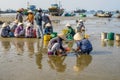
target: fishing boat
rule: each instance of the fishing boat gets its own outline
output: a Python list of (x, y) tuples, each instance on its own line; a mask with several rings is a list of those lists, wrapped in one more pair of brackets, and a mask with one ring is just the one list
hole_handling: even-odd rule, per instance
[(112, 14), (109, 12), (104, 12), (102, 13), (96, 13), (95, 16), (100, 17), (112, 17)]
[(79, 17), (86, 17), (86, 15), (87, 14), (83, 13), (78, 14), (81, 16)]
[(120, 13), (118, 13), (117, 16), (117, 18), (120, 18)]
[(60, 7), (60, 2), (59, 4), (55, 3), (56, 4), (51, 4), (51, 7), (48, 8), (49, 12), (50, 15), (55, 16), (60, 16), (64, 13), (64, 9)]
[(69, 16), (74, 16), (77, 15), (73, 12), (64, 12), (62, 16), (71, 17)]

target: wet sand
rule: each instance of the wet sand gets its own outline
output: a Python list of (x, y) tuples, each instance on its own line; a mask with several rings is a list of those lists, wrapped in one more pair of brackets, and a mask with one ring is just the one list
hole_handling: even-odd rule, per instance
[[(90, 35), (90, 36), (89, 40), (92, 42), (93, 46), (93, 50), (90, 55), (81, 55), (77, 57), (72, 53), (70, 53), (66, 56), (62, 57), (52, 56), (53, 57), (48, 57), (47, 52), (47, 42), (40, 39), (34, 39), (36, 38), (31, 39), (21, 38), (0, 38), (0, 80), (119, 80), (120, 78), (120, 54), (119, 56), (120, 48), (120, 42), (115, 41), (101, 41), (100, 34), (101, 36), (101, 32), (110, 32), (119, 33), (120, 35), (120, 19), (113, 18), (107, 19), (109, 18), (99, 18), (93, 19), (87, 18), (89, 19), (85, 19), (86, 33)], [(65, 29), (64, 25), (68, 22), (75, 26), (75, 22), (74, 18), (69, 20), (60, 20), (60, 22), (54, 22), (54, 31), (59, 33), (64, 27)], [(69, 46), (72, 46), (72, 41)]]

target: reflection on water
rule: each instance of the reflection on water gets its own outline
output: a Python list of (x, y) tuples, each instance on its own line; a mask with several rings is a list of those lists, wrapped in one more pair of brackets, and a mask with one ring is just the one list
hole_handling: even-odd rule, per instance
[(66, 57), (67, 56), (49, 56), (49, 58), (48, 63), (51, 68), (52, 69), (57, 71), (58, 72), (64, 72), (66, 68), (66, 63), (65, 65), (64, 61)]
[(37, 52), (35, 56), (36, 56), (36, 63), (38, 67), (38, 69), (42, 69), (42, 60), (44, 52), (43, 41), (44, 40), (37, 40)]
[(28, 50), (29, 56), (29, 57), (33, 58), (32, 57), (34, 53), (34, 42), (30, 41), (26, 41), (26, 46)]
[(42, 53), (38, 52), (36, 55), (36, 64), (38, 65), (38, 69), (42, 69), (42, 62), (41, 64), (42, 60), (42, 55), (43, 57)]
[(1, 46), (0, 47), (3, 48), (5, 54), (6, 51), (9, 51), (13, 53), (15, 52), (17, 55), (22, 55), (27, 52), (29, 57), (31, 57), (32, 58), (35, 52), (39, 52), (43, 51), (43, 53), (47, 53), (47, 43), (48, 43), (47, 41), (44, 45), (43, 40), (39, 39), (29, 39), (25, 38), (27, 39), (23, 38), (8, 38), (4, 39), (6, 38), (1, 38), (0, 40), (0, 44)]
[(44, 45), (44, 48), (47, 48), (49, 41), (43, 41)]
[(10, 41), (6, 41), (5, 40), (1, 41), (1, 45), (4, 49), (5, 51), (9, 51), (10, 47), (11, 49)]
[(114, 45), (114, 40), (108, 40), (107, 44), (108, 42), (108, 46), (113, 47)]
[(76, 65), (73, 66), (74, 71), (79, 72), (83, 70), (90, 64), (92, 60), (92, 57), (93, 56), (84, 54), (76, 57), (77, 58), (76, 61)]
[[(101, 46), (104, 47), (108, 47), (106, 46), (111, 47), (115, 47), (113, 46), (119, 47), (120, 46), (120, 42), (119, 41), (109, 40), (101, 40)], [(115, 44), (116, 44), (116, 45), (115, 46)]]
[(116, 46), (119, 47), (120, 47), (120, 41), (115, 41)]
[(102, 47), (106, 47), (107, 46), (107, 42), (103, 40), (101, 40), (101, 45)]
[(13, 39), (13, 44), (15, 47), (18, 55), (22, 55), (24, 51), (24, 41), (14, 40)]
[(42, 51), (43, 47), (43, 40), (39, 40), (38, 38), (36, 45), (37, 46), (36, 49), (37, 47), (37, 52), (38, 52)]

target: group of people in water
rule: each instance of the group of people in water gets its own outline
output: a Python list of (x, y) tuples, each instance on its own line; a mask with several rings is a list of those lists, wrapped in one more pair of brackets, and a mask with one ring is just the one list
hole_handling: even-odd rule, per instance
[[(49, 33), (49, 34), (53, 32), (53, 30), (50, 18), (46, 15), (44, 13), (42, 16), (42, 9), (40, 8), (39, 10), (38, 8), (35, 14), (32, 10), (28, 10), (28, 14), (25, 19), (24, 21), (23, 15), (24, 16), (21, 9), (19, 10), (17, 10), (17, 14), (15, 20), (16, 21), (14, 21), (10, 24), (6, 23), (8, 22), (3, 23), (0, 33), (1, 37), (20, 37), (33, 38), (37, 37), (38, 38), (43, 38), (43, 35)], [(44, 25), (44, 30), (43, 28)]]
[(57, 37), (54, 38), (49, 41), (48, 48), (48, 55), (60, 55), (61, 56), (66, 55), (67, 49), (68, 48), (63, 47), (63, 42), (65, 39), (66, 41), (68, 36), (72, 36), (75, 42), (75, 44), (78, 46), (74, 49), (73, 50), (74, 52), (79, 53), (84, 53), (85, 55), (85, 53), (89, 54), (93, 49), (91, 42), (85, 37), (85, 28), (83, 20), (77, 20), (76, 23), (77, 21), (77, 26), (75, 30), (73, 29), (69, 23), (65, 25), (67, 26), (65, 27), (68, 27), (68, 31), (66, 35), (62, 33), (58, 34)]
[[(32, 10), (28, 10), (28, 14), (25, 20), (24, 20), (23, 21), (23, 17), (22, 10), (18, 10), (17, 13), (16, 18), (15, 22), (14, 20), (11, 26), (7, 23), (6, 22), (4, 23), (3, 24), (1, 28), (0, 33), (1, 37), (15, 37), (19, 38), (23, 37), (28, 38), (41, 38), (41, 40), (44, 36), (44, 34), (46, 34), (51, 35), (49, 34), (53, 33), (53, 28), (50, 18), (46, 15), (42, 13), (42, 9), (40, 7), (35, 14), (34, 14)], [(76, 49), (72, 49), (76, 52), (85, 53), (89, 54), (92, 50), (93, 49), (92, 46), (91, 42), (86, 38), (85, 37), (85, 28), (83, 20), (80, 19), (80, 20), (75, 21), (77, 22), (77, 26), (76, 29), (73, 29), (71, 25), (69, 23), (65, 25), (68, 29), (67, 34), (61, 33), (57, 34), (57, 36), (53, 38), (49, 41), (48, 48), (48, 55), (57, 55), (61, 56), (65, 55), (66, 51), (67, 51), (66, 48), (63, 47), (63, 41), (66, 40), (68, 39), (66, 38), (72, 37), (74, 39), (77, 46), (77, 48)], [(24, 25), (24, 21), (27, 23), (25, 24)], [(36, 27), (33, 26), (36, 24)]]

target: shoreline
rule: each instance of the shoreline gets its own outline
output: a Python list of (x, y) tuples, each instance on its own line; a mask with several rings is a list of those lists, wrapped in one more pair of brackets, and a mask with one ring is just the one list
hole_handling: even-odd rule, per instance
[[(46, 80), (93, 80), (97, 80), (99, 77), (99, 80), (119, 80), (120, 78), (120, 68), (119, 70), (120, 62), (119, 60), (120, 56), (119, 54), (120, 50), (120, 42), (114, 41), (116, 40), (111, 41), (107, 40), (108, 41), (102, 41), (101, 38), (101, 32), (107, 32), (107, 33), (111, 32), (118, 33), (120, 34), (120, 19), (114, 18), (108, 19), (110, 18), (96, 18), (98, 17), (89, 18), (87, 17), (82, 20), (85, 20), (86, 34), (90, 35), (89, 39), (91, 42), (93, 46), (93, 51), (89, 54), (91, 55), (80, 55), (80, 57), (76, 57), (76, 55), (69, 53), (67, 56), (59, 58), (57, 56), (49, 57), (48, 57), (47, 53), (47, 49), (48, 41), (44, 41), (43, 39), (29, 38), (0, 38), (0, 65), (1, 63), (0, 69), (1, 67), (0, 76), (0, 80), (17, 80), (15, 79), (24, 80), (41, 80), (39, 79)], [(61, 17), (51, 16), (51, 21), (55, 21), (59, 20), (61, 22), (53, 22), (54, 30), (59, 33), (62, 29), (66, 28), (65, 25), (68, 21), (75, 29), (75, 19), (78, 19), (78, 17)], [(67, 44), (65, 45), (70, 47), (74, 46), (74, 42), (71, 41), (71, 42)], [(45, 76), (47, 75), (48, 77)]]
[[(75, 20), (79, 19), (81, 18), (79, 17), (80, 16), (73, 16), (69, 17), (61, 16), (49, 16), (51, 20), (51, 21), (55, 22), (53, 21), (64, 20)], [(0, 24), (4, 22), (11, 22), (15, 20), (15, 15), (0, 15)], [(92, 20), (96, 19), (100, 19), (102, 17), (97, 17), (94, 16), (90, 17), (84, 17), (82, 18), (81, 19), (85, 20), (88, 19), (92, 19)], [(23, 16), (23, 19), (27, 18), (25, 17), (27, 16)], [(112, 17), (110, 18), (114, 18), (116, 17)], [(109, 19), (109, 18), (108, 17), (108, 19)]]

